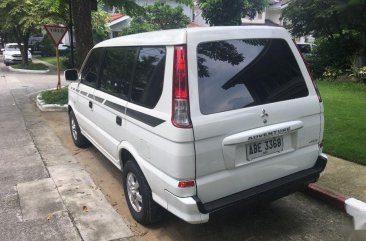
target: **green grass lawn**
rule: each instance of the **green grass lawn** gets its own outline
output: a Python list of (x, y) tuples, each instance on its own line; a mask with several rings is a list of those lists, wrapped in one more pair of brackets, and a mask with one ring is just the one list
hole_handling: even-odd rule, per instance
[(53, 65), (56, 65), (56, 61), (57, 61), (55, 56), (51, 57), (39, 57), (38, 59), (42, 61), (46, 62)]
[(55, 90), (47, 90), (42, 92), (41, 95), (41, 99), (47, 104), (57, 104), (62, 105), (67, 104), (68, 100), (68, 87), (64, 87), (59, 90), (53, 89)]
[(366, 85), (357, 83), (347, 82), (340, 82), (318, 81), (318, 85), (324, 102), (325, 114), (324, 152), (328, 153), (335, 156), (361, 164), (366, 165)]
[[(42, 61), (46, 62), (55, 66), (56, 66), (56, 64), (57, 60), (55, 56), (51, 57), (38, 57), (37, 59), (41, 60)], [(66, 67), (64, 67), (64, 63), (63, 63), (66, 58), (65, 56), (60, 56), (60, 65), (62, 69), (66, 69)]]
[(20, 69), (35, 70), (47, 70), (48, 68), (47, 66), (41, 63), (30, 63), (27, 65), (20, 64), (14, 65), (11, 66), (11, 67), (16, 69)]

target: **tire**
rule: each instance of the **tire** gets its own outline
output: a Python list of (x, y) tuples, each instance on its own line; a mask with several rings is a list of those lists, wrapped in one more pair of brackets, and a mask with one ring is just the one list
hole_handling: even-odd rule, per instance
[(131, 214), (136, 221), (141, 224), (147, 225), (159, 222), (163, 218), (164, 212), (163, 208), (153, 201), (152, 197), (151, 190), (142, 172), (137, 164), (134, 160), (128, 160), (123, 169), (123, 186), (126, 199)]
[(5, 65), (7, 66), (11, 65), (9, 63), (5, 62)]
[(69, 116), (69, 122), (70, 126), (71, 136), (75, 145), (80, 148), (84, 148), (90, 146), (90, 144), (91, 144), (81, 132), (81, 131), (73, 111), (70, 111)]

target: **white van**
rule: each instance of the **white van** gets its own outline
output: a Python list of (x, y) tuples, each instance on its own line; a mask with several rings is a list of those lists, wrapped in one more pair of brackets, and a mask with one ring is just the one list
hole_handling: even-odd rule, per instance
[(276, 199), (301, 189), (309, 183), (317, 181), (327, 162), (326, 156), (322, 154), (323, 124), (323, 104), (318, 92), (295, 45), (286, 30), (279, 27), (257, 26), (241, 27), (220, 27), (181, 29), (145, 33), (116, 38), (99, 43), (90, 51), (79, 73), (75, 70), (68, 70), (64, 73), (67, 80), (80, 80), (69, 85), (69, 110), (71, 133), (75, 144), (81, 148), (92, 142), (123, 174), (123, 183), (128, 205), (133, 217), (143, 225), (158, 221), (164, 208), (189, 223), (203, 223), (208, 221), (210, 213), (235, 205), (246, 205)]

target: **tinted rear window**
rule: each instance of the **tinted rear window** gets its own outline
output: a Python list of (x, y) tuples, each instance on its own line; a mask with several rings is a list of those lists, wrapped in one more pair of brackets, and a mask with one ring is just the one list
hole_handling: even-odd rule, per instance
[(247, 107), (304, 97), (309, 94), (307, 87), (295, 58), (286, 41), (281, 39), (248, 39), (244, 40), (232, 40), (211, 42), (207, 42), (199, 44), (197, 50), (199, 96), (201, 113), (205, 114), (209, 114), (238, 109)]
[(160, 98), (162, 92), (165, 68), (165, 57), (166, 53), (165, 48), (161, 47), (141, 47), (139, 53), (136, 63), (136, 68), (133, 82), (132, 87), (131, 100), (135, 103), (150, 108), (154, 108)]

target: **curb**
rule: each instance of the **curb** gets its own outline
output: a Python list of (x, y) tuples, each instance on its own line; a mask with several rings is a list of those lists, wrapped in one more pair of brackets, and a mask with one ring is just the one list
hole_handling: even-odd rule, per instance
[(341, 195), (328, 190), (324, 189), (320, 187), (315, 184), (309, 184), (304, 192), (309, 195), (320, 200), (324, 201), (341, 210), (353, 217), (355, 230), (366, 230), (366, 203), (362, 201), (358, 200), (354, 198), (348, 198)]
[(68, 106), (67, 104), (63, 105), (53, 104), (45, 104), (43, 100), (41, 98), (41, 93), (39, 93), (36, 98), (36, 104), (39, 109), (44, 112), (50, 111), (48, 112), (55, 111), (66, 112), (68, 110)]
[(8, 66), (9, 70), (13, 72), (29, 73), (39, 74), (48, 73), (50, 70), (49, 69), (45, 70), (34, 70), (18, 69), (14, 68), (10, 66)]

